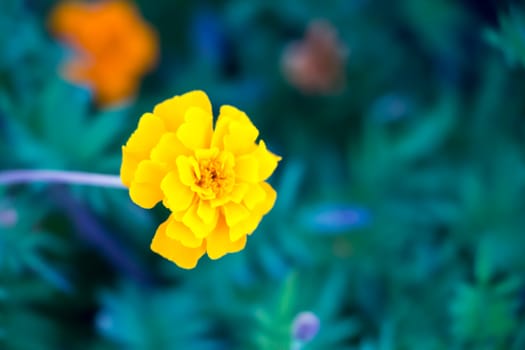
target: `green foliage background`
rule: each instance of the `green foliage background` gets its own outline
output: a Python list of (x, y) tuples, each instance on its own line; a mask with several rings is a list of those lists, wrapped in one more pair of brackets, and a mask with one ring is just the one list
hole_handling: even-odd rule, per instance
[[(276, 206), (249, 240), (246, 250), (212, 262), (205, 257), (194, 270), (184, 271), (149, 251), (150, 238), (166, 213), (159, 208), (149, 212), (134, 206), (124, 191), (39, 184), (0, 187), (0, 350), (112, 349), (152, 350), (173, 349), (291, 349), (291, 323), (298, 311), (311, 310), (321, 321), (320, 333), (304, 349), (371, 350), (410, 349), (525, 349), (525, 97), (525, 5), (501, 1), (371, 0), (137, 1), (142, 13), (160, 34), (162, 55), (158, 68), (143, 81), (139, 97), (130, 104), (101, 110), (92, 104), (90, 92), (62, 81), (57, 71), (65, 49), (47, 32), (46, 19), (54, 1), (0, 0), (0, 169), (63, 169), (118, 174), (121, 148), (142, 114), (164, 99), (191, 89), (205, 89), (216, 107), (227, 102), (250, 114), (270, 148), (284, 158), (271, 180), (279, 195)], [(332, 22), (350, 53), (346, 65), (346, 88), (339, 93), (325, 96), (303, 94), (285, 81), (280, 68), (281, 53), (290, 42), (301, 38), (309, 22), (320, 17)]]

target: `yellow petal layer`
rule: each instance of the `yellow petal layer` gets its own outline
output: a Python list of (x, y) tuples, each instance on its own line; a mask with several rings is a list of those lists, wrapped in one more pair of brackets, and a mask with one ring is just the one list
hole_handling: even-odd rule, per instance
[(194, 193), (186, 186), (180, 182), (179, 175), (176, 171), (172, 171), (166, 175), (162, 181), (160, 186), (164, 195), (167, 200), (165, 203), (169, 209), (175, 212), (186, 210), (192, 202), (194, 197)]
[(234, 202), (237, 203), (241, 203), (241, 202), (245, 196), (246, 196), (249, 189), (249, 185), (245, 183), (238, 183), (234, 185), (234, 186), (231, 193), (229, 195), (229, 199)]
[(179, 176), (182, 183), (187, 186), (191, 186), (195, 184), (195, 183), (200, 177), (200, 172), (199, 165), (193, 157), (180, 156), (176, 159), (176, 163)]
[(199, 204), (195, 203), (186, 211), (181, 221), (199, 238), (204, 238), (208, 236), (215, 228), (217, 223), (218, 214), (213, 221), (207, 223), (202, 220), (198, 213)]
[(142, 183), (147, 182), (155, 183), (159, 184), (162, 179), (166, 173), (165, 168), (162, 164), (155, 162), (151, 160), (142, 160), (138, 165), (133, 181)]
[(249, 216), (230, 228), (230, 232), (229, 236), (232, 241), (235, 241), (249, 234), (253, 233), (259, 224), (263, 216), (256, 213), (251, 213)]
[(240, 157), (236, 159), (234, 170), (237, 178), (250, 183), (255, 183), (260, 181), (259, 170), (259, 163), (257, 158), (251, 155), (246, 155)]
[(229, 134), (224, 136), (224, 149), (233, 153), (237, 155), (244, 154), (250, 152), (254, 147), (254, 143), (257, 137), (258, 133), (257, 129), (251, 125), (243, 124), (236, 122), (231, 122), (229, 129)]
[(212, 139), (211, 145), (231, 152), (237, 155), (251, 152), (255, 147), (255, 141), (257, 138), (259, 133), (256, 127), (251, 122), (247, 115), (243, 112), (232, 106), (221, 106), (220, 112)]
[(194, 248), (201, 247), (203, 239), (196, 237), (190, 229), (181, 222), (176, 220), (176, 219), (172, 214), (168, 220), (168, 224), (166, 229), (166, 233), (169, 237), (177, 240), (183, 245), (187, 247)]
[(177, 137), (175, 133), (171, 132), (162, 135), (157, 145), (152, 149), (151, 154), (151, 159), (157, 162), (165, 164), (165, 166), (171, 169), (176, 166), (176, 160), (180, 155), (191, 154), (191, 150), (187, 149), (180, 141)]
[(259, 201), (251, 211), (249, 216), (241, 220), (235, 224), (230, 226), (230, 239), (233, 241), (238, 239), (247, 234), (253, 233), (259, 224), (263, 216), (274, 206), (277, 194), (273, 188), (268, 184), (263, 182), (258, 185), (261, 190), (265, 193), (263, 200)]
[(158, 142), (166, 130), (164, 123), (159, 117), (149, 113), (144, 113), (140, 119), (137, 128), (130, 137), (125, 146), (126, 150), (134, 154), (142, 159), (148, 158), (151, 150)]
[(194, 248), (190, 248), (183, 245), (178, 241), (169, 237), (166, 233), (168, 222), (166, 221), (159, 226), (151, 243), (151, 250), (165, 258), (173, 262), (180, 267), (186, 269), (191, 269), (195, 267), (198, 261), (202, 256), (206, 250), (205, 241), (200, 247)]
[(223, 206), (225, 219), (228, 226), (231, 227), (235, 225), (249, 216), (250, 212), (243, 205), (232, 202), (228, 202)]
[(259, 185), (261, 184), (251, 184), (253, 185), (249, 185), (249, 188), (243, 198), (243, 203), (249, 210), (253, 210), (257, 204), (261, 203), (267, 196), (267, 192)]
[(245, 247), (246, 243), (246, 236), (244, 236), (239, 239), (235, 241), (230, 240), (229, 229), (224, 220), (224, 218), (221, 218), (218, 223), (216, 229), (206, 238), (207, 244), (206, 243), (208, 256), (212, 259), (218, 259), (228, 253), (232, 253), (237, 252), (241, 250)]
[(266, 147), (265, 143), (261, 140), (257, 148), (251, 155), (257, 159), (258, 163), (259, 177), (259, 181), (263, 181), (267, 179), (273, 173), (276, 168), (278, 163), (282, 158), (270, 152)]
[(205, 224), (210, 225), (217, 222), (218, 216), (218, 209), (212, 207), (209, 201), (205, 200), (200, 200), (199, 203), (197, 211), (198, 216), (200, 217)]
[(207, 148), (209, 147), (213, 131), (212, 126), (213, 121), (211, 113), (207, 113), (201, 109), (192, 107), (186, 113), (184, 123), (181, 124), (176, 133), (179, 139), (185, 147), (193, 150)]
[(147, 183), (140, 183), (132, 182), (129, 190), (129, 194), (132, 201), (141, 207), (146, 209), (150, 209), (154, 207), (158, 202), (162, 200), (162, 192), (159, 191), (156, 185), (154, 185)]
[(125, 146), (122, 146), (122, 161), (120, 171), (120, 175), (122, 182), (128, 189), (135, 174), (135, 172), (139, 163), (142, 159), (141, 158), (126, 150)]
[(207, 95), (202, 91), (196, 90), (166, 100), (156, 105), (154, 109), (153, 113), (161, 118), (165, 122), (167, 130), (175, 132), (184, 121), (186, 112), (192, 107), (197, 107), (201, 109), (207, 114), (212, 115), (212, 107)]
[(155, 162), (148, 160), (143, 160), (138, 165), (133, 180), (130, 185), (130, 196), (133, 202), (142, 207), (148, 209), (154, 207), (164, 197), (160, 187), (160, 183), (165, 175), (165, 170), (163, 166)]
[(271, 185), (265, 182), (263, 182), (259, 184), (264, 191), (266, 192), (266, 196), (264, 200), (257, 204), (255, 208), (254, 207), (254, 212), (256, 212), (262, 215), (264, 215), (268, 213), (273, 207), (275, 203), (277, 197), (277, 193), (276, 192)]

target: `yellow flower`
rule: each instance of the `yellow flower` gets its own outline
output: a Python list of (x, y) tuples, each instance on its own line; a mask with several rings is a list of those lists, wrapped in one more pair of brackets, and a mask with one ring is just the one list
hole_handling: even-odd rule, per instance
[(121, 169), (121, 179), (129, 189), (131, 200), (143, 208), (151, 208), (160, 202), (171, 211), (169, 218), (159, 226), (151, 244), (151, 249), (181, 267), (191, 269), (206, 252), (211, 259), (217, 259), (228, 253), (240, 251), (245, 247), (247, 236), (255, 230), (264, 215), (273, 207), (277, 194), (265, 180), (272, 174), (281, 158), (268, 151), (263, 141), (256, 142), (259, 132), (245, 113), (231, 106), (222, 106), (214, 127), (211, 103), (203, 91), (193, 91), (180, 96), (176, 96), (157, 105), (151, 113), (145, 113), (141, 118), (137, 128), (123, 147), (123, 159)]

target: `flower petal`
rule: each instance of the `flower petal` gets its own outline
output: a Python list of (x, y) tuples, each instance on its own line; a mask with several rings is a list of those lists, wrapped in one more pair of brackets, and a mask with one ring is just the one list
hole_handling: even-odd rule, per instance
[(191, 153), (180, 141), (173, 132), (165, 133), (160, 139), (157, 145), (152, 149), (151, 154), (151, 159), (155, 161), (160, 163), (164, 163), (167, 167), (172, 168), (176, 166), (176, 160), (178, 156)]
[(134, 176), (139, 163), (142, 159), (134, 154), (126, 150), (126, 146), (122, 146), (122, 162), (120, 170), (120, 175), (122, 182), (128, 189)]
[(212, 113), (207, 113), (201, 109), (192, 107), (186, 113), (185, 118), (185, 122), (181, 124), (176, 133), (178, 138), (187, 148), (191, 149), (208, 148), (209, 146), (213, 131), (212, 126)]
[(255, 141), (257, 137), (258, 131), (254, 132), (252, 128), (249, 126), (234, 122), (230, 126), (230, 131), (228, 135), (225, 135), (223, 142), (224, 144), (224, 149), (233, 153), (239, 155), (245, 154), (251, 152), (255, 147)]
[(257, 139), (259, 132), (245, 113), (232, 106), (225, 105), (221, 107), (214, 134), (212, 138), (211, 145), (231, 152), (237, 155), (251, 152), (255, 147), (255, 140)]
[(158, 202), (162, 200), (163, 196), (160, 186), (161, 181), (165, 174), (165, 169), (159, 164), (149, 160), (144, 160), (139, 163), (136, 170), (134, 178), (130, 185), (130, 189), (129, 193), (132, 200), (134, 202), (138, 205), (144, 208), (153, 208)]
[(259, 224), (262, 219), (262, 215), (257, 214), (253, 212), (250, 216), (244, 219), (235, 225), (230, 227), (230, 239), (233, 241), (240, 239), (248, 234), (253, 233)]
[(223, 206), (224, 210), (224, 215), (228, 226), (231, 227), (235, 225), (250, 215), (250, 212), (243, 205), (232, 202), (228, 202)]
[(168, 130), (175, 132), (184, 121), (185, 113), (192, 107), (198, 107), (211, 116), (212, 114), (212, 107), (207, 95), (203, 91), (195, 90), (179, 96), (175, 96), (160, 103), (155, 106), (153, 113), (163, 119)]
[(216, 158), (219, 154), (219, 149), (215, 147), (212, 147), (208, 149), (196, 149), (194, 153), (197, 160), (203, 160), (203, 159), (207, 160)]
[(190, 229), (181, 222), (178, 221), (171, 215), (168, 220), (168, 224), (166, 230), (167, 236), (178, 241), (183, 245), (187, 247), (194, 248), (201, 247), (203, 239), (196, 237)]
[(194, 234), (196, 236), (200, 238), (204, 238), (208, 236), (212, 230), (216, 227), (217, 219), (209, 223), (204, 222), (198, 215), (198, 210), (199, 204), (195, 203), (195, 204), (191, 205), (184, 215), (182, 221)]
[(259, 168), (259, 163), (257, 158), (251, 155), (246, 155), (237, 158), (234, 169), (236, 176), (240, 179), (244, 181), (252, 183), (256, 183), (260, 181)]
[(270, 152), (266, 147), (265, 143), (261, 140), (257, 148), (252, 154), (258, 161), (259, 181), (263, 181), (267, 179), (273, 173), (276, 168), (278, 163), (282, 158)]
[(197, 180), (200, 179), (200, 170), (199, 165), (193, 157), (180, 156), (176, 159), (176, 163), (179, 176), (182, 183), (187, 186), (193, 186)]
[(150, 209), (154, 207), (158, 202), (162, 200), (162, 193), (157, 186), (147, 183), (142, 183), (132, 182), (129, 191), (129, 195), (133, 202), (141, 207), (146, 209)]
[(244, 183), (236, 183), (233, 188), (231, 194), (230, 192), (229, 197), (233, 202), (237, 203), (241, 203), (241, 202), (246, 195), (249, 189), (249, 188), (248, 184)]
[(126, 150), (135, 154), (143, 159), (148, 158), (151, 150), (158, 142), (166, 130), (163, 121), (158, 117), (150, 113), (144, 113), (140, 119), (137, 128), (130, 137), (125, 146)]
[(163, 193), (167, 200), (165, 203), (169, 206), (167, 207), (174, 212), (185, 210), (189, 207), (193, 200), (194, 196), (193, 191), (188, 187), (181, 183), (179, 179), (179, 175), (176, 171), (172, 171), (166, 175), (160, 184)]
[(254, 211), (262, 215), (264, 215), (268, 213), (273, 207), (275, 203), (277, 197), (277, 193), (276, 192), (271, 185), (265, 182), (263, 182), (259, 184), (264, 191), (266, 192), (266, 196), (264, 200), (262, 202), (258, 203), (254, 209)]
[(269, 184), (263, 182), (258, 184), (259, 188), (265, 192), (265, 195), (263, 200), (256, 204), (249, 216), (235, 224), (230, 226), (230, 238), (232, 241), (238, 239), (244, 235), (253, 233), (259, 224), (262, 218), (274, 205), (277, 195), (275, 191)]
[(235, 241), (230, 240), (229, 229), (224, 220), (221, 216), (215, 230), (206, 238), (207, 244), (207, 253), (210, 258), (215, 260), (220, 258), (226, 254), (240, 251), (245, 247), (246, 243), (246, 236), (244, 236), (239, 239)]
[(216, 198), (214, 198), (210, 199), (211, 206), (214, 208), (216, 208), (220, 207), (229, 202), (233, 200), (232, 199), (230, 196), (227, 195)]
[(197, 211), (198, 216), (202, 219), (203, 222), (210, 225), (216, 222), (217, 222), (218, 216), (218, 211), (216, 208), (212, 207), (209, 201), (205, 200), (200, 200)]
[(186, 269), (191, 269), (195, 267), (198, 261), (202, 256), (206, 249), (205, 241), (200, 247), (194, 248), (186, 247), (176, 240), (169, 237), (166, 233), (168, 222), (166, 221), (159, 226), (153, 238), (151, 245), (151, 250), (165, 258), (173, 262), (180, 267)]
[(243, 198), (243, 203), (249, 210), (253, 210), (257, 204), (261, 203), (267, 196), (267, 194), (264, 188), (262, 188), (260, 184), (254, 184), (249, 186), (249, 188)]
[(135, 182), (144, 183), (156, 183), (160, 184), (161, 180), (166, 174), (165, 168), (162, 164), (155, 162), (151, 160), (144, 160), (139, 163), (135, 173), (134, 180)]
[(247, 242), (247, 238), (246, 236), (242, 236), (242, 237), (235, 241), (232, 241), (230, 247), (229, 245), (229, 249), (228, 253), (235, 253), (240, 251), (245, 248)]

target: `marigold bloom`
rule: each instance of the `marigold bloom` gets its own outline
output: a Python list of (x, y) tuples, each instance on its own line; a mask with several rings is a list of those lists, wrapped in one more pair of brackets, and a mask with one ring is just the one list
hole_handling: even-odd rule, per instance
[(256, 142), (259, 132), (245, 113), (231, 106), (222, 106), (214, 128), (211, 103), (203, 91), (193, 91), (180, 96), (176, 96), (157, 105), (151, 113), (145, 113), (141, 118), (137, 128), (123, 147), (123, 159), (121, 169), (121, 179), (129, 189), (131, 199), (142, 208), (151, 208), (160, 202), (172, 212), (169, 218), (159, 226), (151, 245), (152, 250), (182, 267), (189, 269), (195, 267), (201, 256), (206, 252), (211, 259), (217, 259), (228, 253), (240, 251), (245, 247), (247, 236), (255, 230), (263, 216), (273, 207), (277, 194), (265, 180), (272, 174), (281, 158), (268, 151), (263, 141)]
[(156, 33), (140, 16), (139, 12), (130, 2), (123, 0), (102, 0), (94, 2), (65, 1), (57, 6), (50, 15), (50, 27), (52, 32), (65, 41), (74, 51), (73, 57), (64, 65), (63, 72), (66, 78), (76, 83), (90, 86), (93, 90), (97, 102), (102, 105), (119, 102), (134, 95), (138, 89), (141, 77), (155, 66), (158, 56), (158, 41)]

